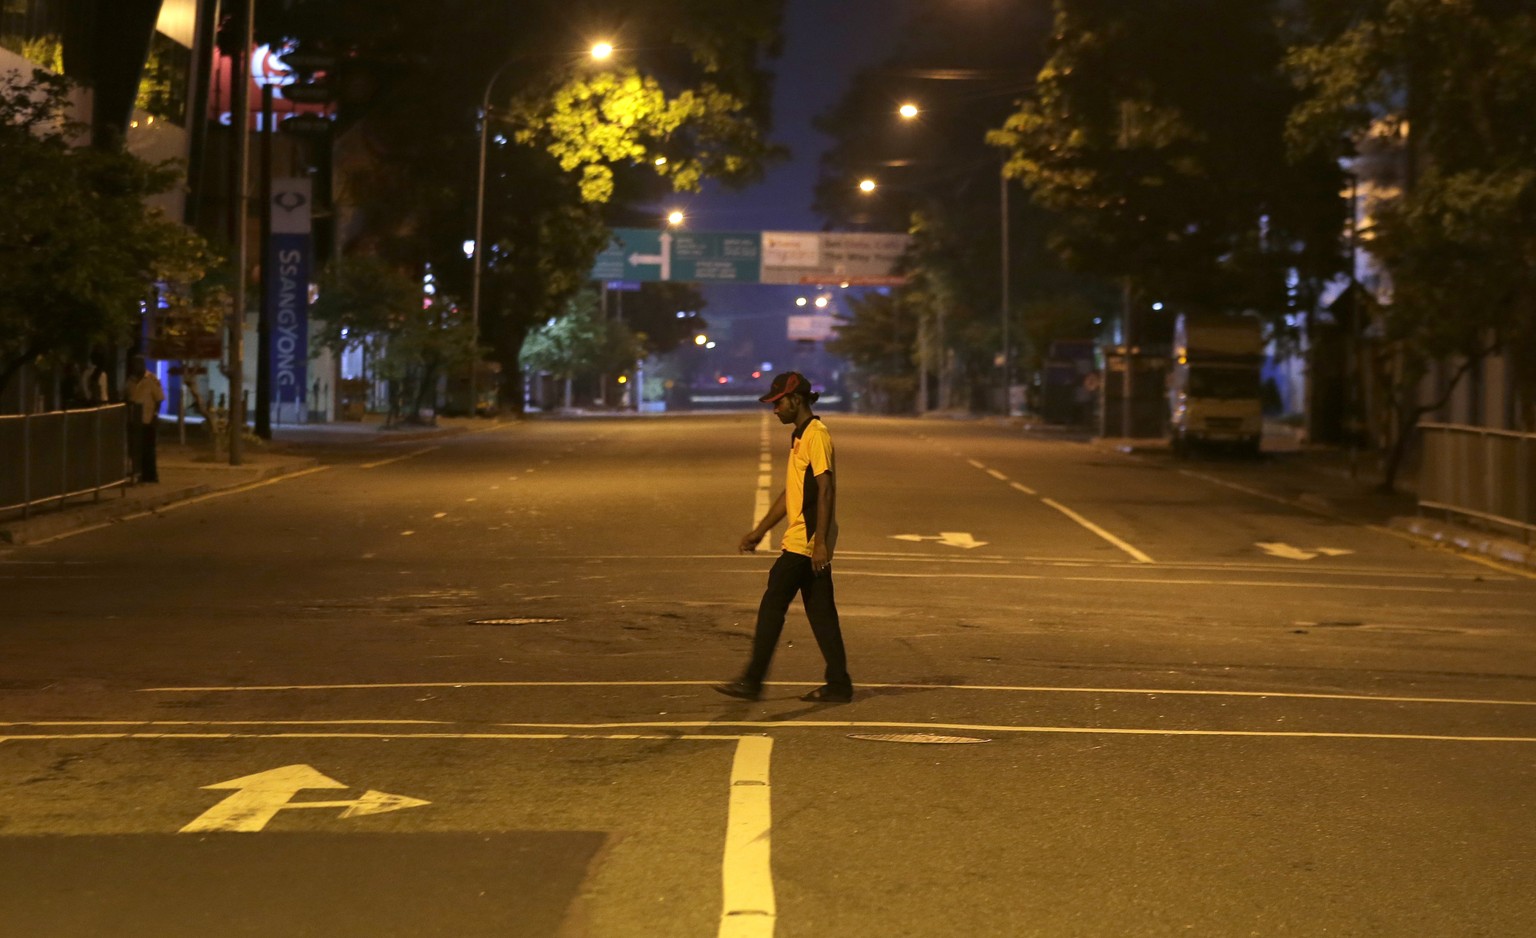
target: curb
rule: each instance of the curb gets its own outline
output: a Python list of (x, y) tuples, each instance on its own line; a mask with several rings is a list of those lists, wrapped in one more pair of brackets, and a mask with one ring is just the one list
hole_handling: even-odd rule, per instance
[(87, 528), (114, 523), (130, 516), (147, 513), (214, 492), (244, 487), (315, 466), (319, 460), (307, 457), (292, 457), (281, 463), (249, 468), (249, 473), (237, 480), (200, 482), (149, 492), (113, 495), (100, 502), (68, 505), (26, 518), (0, 522), (0, 544), (23, 546)]
[(1480, 531), (1416, 516), (1400, 516), (1390, 519), (1389, 527), (1461, 552), (1478, 554), (1494, 560), (1536, 572), (1536, 548)]

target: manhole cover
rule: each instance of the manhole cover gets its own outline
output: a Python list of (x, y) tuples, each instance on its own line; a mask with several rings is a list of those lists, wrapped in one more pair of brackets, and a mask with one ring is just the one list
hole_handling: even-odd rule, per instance
[(478, 625), (507, 626), (552, 623), (564, 620), (560, 617), (507, 617), (505, 618), (490, 618), (470, 620), (469, 624)]
[(911, 733), (909, 734), (853, 734), (848, 738), (870, 741), (923, 744), (960, 744), (983, 743), (991, 741), (985, 738), (940, 735), (924, 733)]

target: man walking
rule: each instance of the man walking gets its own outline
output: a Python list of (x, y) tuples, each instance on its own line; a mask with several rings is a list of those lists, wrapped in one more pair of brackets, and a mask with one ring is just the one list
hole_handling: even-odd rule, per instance
[(825, 684), (799, 699), (819, 703), (846, 703), (852, 699), (852, 689), (834, 596), (831, 564), (837, 536), (835, 458), (830, 433), (811, 407), (819, 396), (800, 372), (786, 372), (775, 377), (768, 393), (758, 400), (774, 405), (774, 412), (783, 424), (794, 426), (785, 487), (763, 519), (739, 542), (741, 552), (754, 552), (760, 542), (781, 520), (790, 519), (781, 543), (781, 553), (770, 572), (756, 622), (751, 659), (741, 679), (713, 686), (715, 690), (728, 696), (757, 701), (792, 600), (798, 592), (825, 663)]

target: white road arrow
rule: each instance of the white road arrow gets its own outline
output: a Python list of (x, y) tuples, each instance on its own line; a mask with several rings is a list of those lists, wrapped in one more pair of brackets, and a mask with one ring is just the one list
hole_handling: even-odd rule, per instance
[(1308, 560), (1313, 559), (1319, 555), (1340, 556), (1353, 553), (1353, 550), (1322, 547), (1315, 548), (1309, 551), (1281, 542), (1256, 542), (1256, 546), (1272, 556), (1296, 560)]
[(207, 790), (236, 789), (233, 793), (182, 828), (180, 832), (252, 832), (261, 830), (280, 810), (292, 808), (344, 808), (341, 818), (383, 813), (403, 808), (427, 805), (429, 801), (369, 790), (356, 800), (292, 802), (293, 795), (304, 789), (344, 789), (349, 786), (323, 775), (309, 765), (295, 764), (203, 787)]
[(629, 266), (638, 266), (642, 264), (660, 264), (660, 280), (665, 281), (670, 281), (670, 245), (673, 237), (668, 233), (663, 232), (659, 237), (660, 243), (660, 253), (655, 255), (648, 255), (633, 253), (628, 257)]
[(893, 535), (892, 538), (906, 541), (919, 542), (929, 540), (935, 541), (948, 546), (966, 549), (974, 549), (985, 545), (989, 542), (975, 540), (969, 532), (940, 532), (939, 536), (926, 536), (914, 534)]

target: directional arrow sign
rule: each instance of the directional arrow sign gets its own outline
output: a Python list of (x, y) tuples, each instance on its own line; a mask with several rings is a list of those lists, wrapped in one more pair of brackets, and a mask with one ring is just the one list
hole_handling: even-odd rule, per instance
[(892, 535), (893, 539), (916, 542), (927, 541), (936, 541), (947, 546), (965, 549), (974, 549), (985, 545), (989, 542), (976, 541), (969, 532), (941, 532), (936, 536), (927, 536), (914, 534)]
[(630, 267), (639, 267), (643, 265), (659, 265), (660, 271), (659, 280), (664, 281), (670, 280), (671, 272), (671, 252), (672, 236), (665, 232), (659, 235), (659, 253), (652, 254), (631, 253), (626, 260)]
[(280, 810), (294, 808), (344, 808), (341, 818), (383, 813), (403, 808), (426, 805), (428, 801), (369, 790), (356, 800), (293, 802), (292, 797), (304, 789), (344, 789), (348, 786), (324, 775), (308, 765), (296, 764), (205, 786), (206, 790), (236, 790), (180, 830), (184, 833), (199, 832), (252, 832), (261, 830)]
[(1298, 548), (1282, 542), (1256, 542), (1256, 546), (1272, 556), (1296, 560), (1310, 560), (1320, 555), (1339, 556), (1354, 553), (1347, 549), (1320, 547), (1309, 550)]

